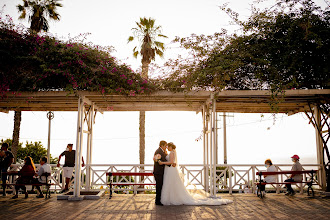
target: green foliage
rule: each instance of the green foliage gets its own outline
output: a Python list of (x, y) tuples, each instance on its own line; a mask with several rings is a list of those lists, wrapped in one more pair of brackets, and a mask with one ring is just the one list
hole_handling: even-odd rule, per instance
[(187, 59), (170, 60), (165, 68), (170, 72), (168, 76), (163, 82), (163, 88), (177, 88), (187, 90), (215, 90), (219, 91), (223, 89), (271, 89), (275, 102), (280, 101), (281, 93), (284, 89), (301, 89), (330, 88), (330, 38), (330, 13), (329, 9), (322, 10), (311, 1), (301, 0), (278, 0), (276, 5), (262, 11), (254, 8), (248, 21), (240, 21), (237, 14), (225, 6), (221, 7), (238, 24), (242, 27), (242, 34), (229, 35), (224, 31), (209, 36), (195, 35), (185, 38), (176, 38), (175, 42), (180, 43), (181, 47), (187, 49), (191, 57)]
[(139, 55), (143, 56), (142, 57), (142, 63), (145, 63), (150, 64), (151, 60), (155, 60), (156, 55), (163, 57), (164, 49), (165, 51), (164, 43), (161, 42), (156, 40), (156, 38), (166, 38), (168, 37), (162, 34), (161, 33), (161, 26), (156, 26), (155, 23), (155, 19), (149, 18), (147, 18), (143, 17), (145, 18), (140, 18), (140, 22), (136, 22), (137, 28), (132, 28), (133, 32), (133, 36), (129, 36), (128, 41), (128, 43), (134, 41), (136, 38), (139, 42), (139, 46), (135, 47), (133, 50), (133, 56), (136, 57)]
[(133, 72), (127, 65), (119, 63), (115, 58), (110, 55), (112, 47), (102, 47), (88, 43), (84, 43), (84, 39), (87, 35), (81, 35), (77, 38), (66, 41), (61, 41), (51, 36), (34, 34), (29, 32), (23, 27), (14, 25), (11, 20), (7, 15), (7, 19), (0, 18), (0, 60), (2, 65), (0, 65), (0, 95), (3, 99), (9, 91), (47, 91), (52, 90), (73, 92), (78, 90), (93, 91), (98, 91), (103, 94), (121, 94), (133, 96), (137, 94), (142, 94), (149, 93), (154, 90), (154, 85)]
[(30, 23), (30, 30), (32, 31), (39, 32), (43, 29), (46, 33), (47, 32), (49, 28), (48, 20), (46, 19), (51, 19), (56, 21), (60, 20), (60, 16), (56, 11), (57, 7), (62, 7), (62, 4), (59, 3), (59, 0), (22, 0), (24, 4), (20, 5), (17, 5), (17, 8), (20, 13), (20, 15), (19, 19), (25, 19), (27, 14), (28, 15), (28, 19)]
[[(45, 149), (40, 141), (38, 142), (33, 142), (35, 143), (30, 142), (26, 142), (25, 147), (23, 147), (23, 143), (19, 143), (17, 155), (17, 162), (19, 163), (23, 163), (25, 157), (29, 156), (33, 159), (34, 163), (36, 163), (38, 164), (41, 157), (46, 156), (47, 156), (47, 149)], [(9, 150), (11, 150), (12, 143), (12, 139), (8, 139), (4, 140), (2, 139), (0, 143), (0, 144), (4, 143), (8, 143), (9, 147)], [(58, 160), (58, 158), (57, 157), (53, 158), (54, 157), (50, 156), (50, 163), (52, 164), (56, 164)]]

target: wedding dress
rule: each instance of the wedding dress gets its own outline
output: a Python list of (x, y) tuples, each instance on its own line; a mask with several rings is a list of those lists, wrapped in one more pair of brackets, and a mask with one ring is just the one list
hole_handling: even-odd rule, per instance
[(166, 158), (169, 162), (170, 154), (174, 154), (174, 161), (177, 165), (176, 167), (169, 166), (165, 165), (164, 177), (162, 190), (161, 197), (161, 203), (164, 205), (221, 205), (225, 204), (232, 203), (232, 200), (222, 199), (219, 197), (213, 198), (209, 198), (207, 193), (204, 190), (204, 194), (198, 193), (190, 193), (185, 186), (181, 177), (184, 175), (180, 172), (178, 167), (176, 151), (174, 149)]

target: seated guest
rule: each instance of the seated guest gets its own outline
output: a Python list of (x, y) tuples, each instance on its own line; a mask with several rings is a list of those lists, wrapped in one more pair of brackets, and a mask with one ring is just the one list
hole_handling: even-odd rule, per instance
[[(15, 199), (18, 198), (18, 191), (20, 188), (24, 191), (25, 195), (25, 198), (28, 198), (28, 193), (27, 193), (25, 185), (22, 184), (30, 184), (34, 182), (33, 178), (36, 173), (35, 172), (35, 166), (31, 157), (27, 156), (24, 161), (24, 165), (20, 171), (18, 172), (19, 176), (19, 177), (16, 181), (15, 189), (16, 191), (16, 195), (11, 198)], [(38, 186), (37, 185), (37, 190), (41, 193), (40, 187)]]
[[(41, 166), (36, 174), (36, 176), (39, 176), (38, 179), (36, 179), (35, 183), (46, 183), (47, 181), (47, 177), (45, 176), (43, 176), (43, 174), (48, 173), (50, 174), (51, 172), (51, 168), (49, 164), (47, 162), (47, 157), (42, 157), (40, 160), (40, 164)], [(36, 197), (38, 198), (42, 198), (44, 197), (41, 191), (39, 189), (40, 194)]]
[[(277, 171), (276, 167), (275, 167), (270, 159), (266, 159), (268, 160), (265, 160), (265, 167), (267, 168), (266, 171), (267, 172), (275, 172)], [(277, 175), (264, 175), (264, 179), (260, 182), (265, 182), (270, 183), (277, 182)], [(265, 185), (261, 185), (261, 190), (263, 194), (264, 196), (265, 194)]]
[[(268, 160), (265, 160), (265, 167), (267, 168), (266, 172), (277, 172), (277, 171), (276, 167), (275, 167), (270, 159), (266, 159)], [(264, 175), (265, 179), (264, 177), (264, 182), (270, 183), (277, 182), (277, 175)]]
[[(291, 171), (302, 171), (302, 166), (299, 161), (299, 159), (300, 159), (298, 155), (293, 155), (291, 158), (294, 163), (292, 167)], [(303, 178), (302, 174), (291, 174), (290, 178), (284, 181), (287, 182), (301, 182)], [(291, 186), (291, 184), (286, 184), (287, 191), (286, 195), (294, 195), (295, 193)]]

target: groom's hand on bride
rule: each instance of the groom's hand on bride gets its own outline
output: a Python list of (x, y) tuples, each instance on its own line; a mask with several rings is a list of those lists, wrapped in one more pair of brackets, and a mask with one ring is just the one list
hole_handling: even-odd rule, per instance
[(163, 162), (159, 160), (159, 162), (158, 160), (159, 165), (163, 165)]

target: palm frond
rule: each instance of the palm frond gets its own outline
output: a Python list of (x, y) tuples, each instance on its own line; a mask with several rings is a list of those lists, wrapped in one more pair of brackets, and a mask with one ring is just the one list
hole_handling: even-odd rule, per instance
[(164, 43), (157, 41), (154, 42), (155, 45), (163, 50), (164, 50)]
[(133, 55), (136, 59), (139, 53), (138, 51), (135, 51), (133, 54)]
[[(161, 56), (162, 58), (164, 49), (164, 43), (157, 41), (157, 37), (161, 37), (166, 38), (168, 37), (162, 34), (161, 33), (161, 26), (155, 26), (155, 19), (151, 18), (141, 17), (140, 18), (139, 22), (136, 22), (137, 27), (133, 28), (132, 27), (133, 35), (134, 36), (129, 36), (128, 41), (130, 43), (133, 39), (137, 38), (139, 42), (139, 46), (138, 47), (134, 47), (133, 52), (133, 56), (136, 57), (139, 55), (143, 56), (142, 57), (142, 62), (149, 63), (153, 60), (155, 60), (156, 55)], [(140, 48), (139, 50), (136, 48)]]
[(163, 51), (162, 51), (158, 49), (156, 49), (156, 54), (161, 57), (163, 57), (164, 54)]
[(162, 34), (158, 34), (158, 37), (169, 38), (167, 36)]
[(134, 39), (134, 37), (133, 36), (129, 36), (128, 41), (128, 43), (133, 41)]
[(23, 0), (23, 4), (21, 5), (17, 5), (17, 8), (19, 12), (21, 12), (19, 19), (23, 19), (26, 18), (26, 15), (29, 14), (28, 19), (30, 23), (30, 29), (37, 32), (40, 32), (41, 30), (48, 31), (49, 27), (48, 18), (49, 18), (53, 20), (60, 20), (60, 15), (56, 12), (56, 8), (58, 7), (62, 7), (62, 4), (58, 2), (60, 1), (58, 0), (45, 0), (41, 1), (37, 0)]

